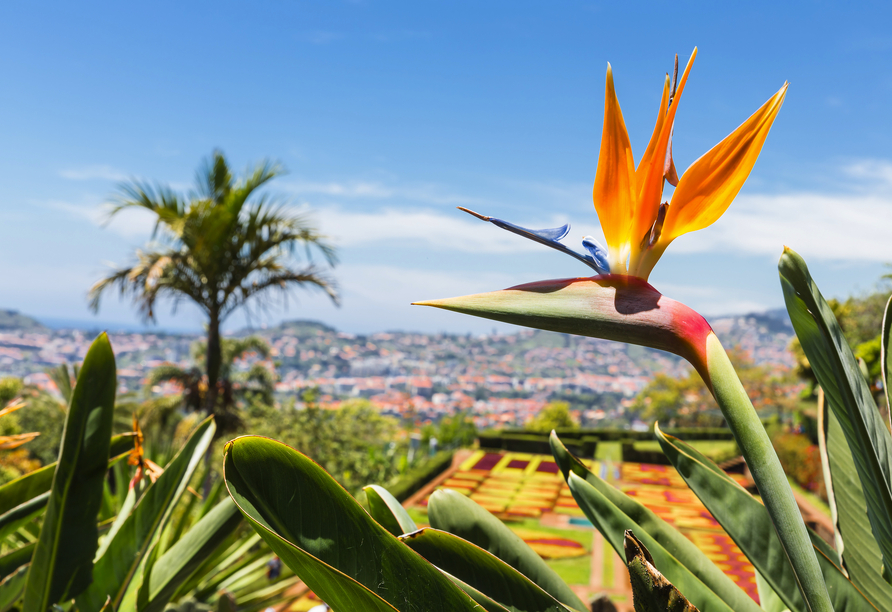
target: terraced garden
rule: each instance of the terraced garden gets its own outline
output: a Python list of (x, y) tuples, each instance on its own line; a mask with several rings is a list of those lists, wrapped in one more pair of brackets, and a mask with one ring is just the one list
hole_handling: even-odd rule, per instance
[[(437, 486), (451, 488), (466, 495), (501, 518), (526, 541), (569, 583), (584, 597), (605, 592), (621, 605), (630, 601), (626, 572), (621, 560), (591, 525), (577, 505), (551, 456), (509, 452), (504, 453), (477, 451), (442, 477)], [(670, 466), (615, 462), (608, 459), (587, 461), (589, 467), (679, 529), (699, 547), (754, 599), (758, 601), (754, 571), (747, 559)], [(410, 514), (421, 524), (426, 522), (425, 508), (430, 491), (410, 508)]]

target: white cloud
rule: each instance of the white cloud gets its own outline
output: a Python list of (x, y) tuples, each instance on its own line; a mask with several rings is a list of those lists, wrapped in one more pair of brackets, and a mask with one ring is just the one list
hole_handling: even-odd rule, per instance
[[(464, 273), (431, 271), (409, 266), (389, 265), (370, 265), (345, 263), (338, 266), (334, 272), (342, 291), (342, 306), (336, 309), (325, 296), (316, 292), (296, 292), (293, 299), (289, 299), (287, 309), (271, 308), (267, 316), (260, 313), (244, 319), (253, 325), (272, 324), (281, 319), (319, 319), (344, 331), (360, 333), (385, 330), (450, 330), (454, 332), (484, 332), (495, 328), (506, 330), (513, 326), (427, 307), (411, 306), (411, 302), (496, 290), (516, 284), (516, 279), (510, 275), (491, 272)], [(231, 330), (241, 327), (243, 320), (237, 316), (226, 325)]]
[[(354, 212), (332, 207), (318, 210), (315, 215), (323, 231), (344, 247), (355, 247), (373, 244), (420, 243), (439, 249), (473, 253), (506, 253), (527, 251), (538, 251), (545, 248), (538, 244), (476, 219), (460, 211), (441, 212), (433, 210), (414, 210), (406, 212), (391, 208), (370, 212)], [(558, 227), (567, 221), (559, 217), (553, 217), (544, 223), (532, 224), (532, 227)], [(566, 244), (579, 244), (580, 240), (565, 239)], [(590, 233), (598, 231), (596, 227), (583, 227)]]
[[(847, 193), (796, 192), (784, 194), (749, 194), (739, 196), (719, 221), (705, 230), (682, 236), (669, 248), (672, 253), (731, 253), (777, 257), (785, 244), (809, 259), (872, 262), (892, 262), (892, 242), (889, 237), (892, 214), (892, 162), (881, 160), (859, 160), (840, 169), (847, 180)], [(485, 213), (487, 200), (458, 194), (438, 185), (390, 185), (379, 182), (301, 182), (282, 185), (294, 194), (328, 196), (336, 200), (373, 200), (379, 206), (359, 211), (336, 204), (316, 207), (314, 217), (322, 231), (341, 247), (383, 248), (400, 243), (422, 244), (438, 250), (471, 253), (515, 253), (540, 251), (544, 247), (456, 211), (439, 208), (441, 204), (477, 206)], [(510, 218), (512, 222), (532, 228), (555, 227), (570, 221), (579, 221), (564, 243), (578, 250), (583, 235), (602, 237), (594, 213), (578, 220), (551, 214), (536, 218)], [(154, 224), (151, 214), (135, 210), (120, 213), (108, 225), (109, 229), (127, 238), (148, 237)], [(539, 183), (517, 183), (512, 186), (540, 194), (545, 201), (578, 199), (583, 192), (582, 186)], [(102, 225), (107, 219), (106, 210), (96, 205), (80, 205), (54, 201), (50, 205)], [(398, 204), (402, 200), (428, 204), (428, 208)], [(551, 211), (561, 207), (549, 205)]]
[(155, 218), (149, 211), (137, 209), (129, 209), (121, 211), (113, 217), (109, 219), (110, 205), (106, 203), (97, 203), (78, 204), (59, 200), (52, 200), (46, 203), (49, 208), (61, 211), (78, 218), (86, 220), (97, 226), (103, 226), (121, 236), (128, 238), (141, 238), (148, 239), (154, 226)]
[(843, 168), (843, 172), (848, 176), (857, 180), (866, 180), (874, 182), (873, 187), (892, 187), (892, 162), (884, 160), (861, 160), (851, 163)]
[(281, 182), (280, 188), (297, 195), (320, 195), (345, 199), (406, 200), (431, 204), (473, 205), (487, 203), (486, 199), (452, 193), (441, 186), (430, 184), (389, 185), (373, 181), (322, 182), (306, 181)]
[(91, 165), (78, 168), (71, 168), (60, 171), (59, 175), (63, 178), (78, 181), (99, 180), (121, 182), (130, 178), (122, 172), (108, 165)]
[(778, 257), (785, 245), (811, 259), (880, 262), (892, 261), (892, 242), (889, 238), (892, 227), (889, 222), (892, 217), (892, 195), (879, 193), (842, 195), (828, 195), (813, 193), (794, 193), (778, 195), (749, 195), (738, 197), (721, 219), (711, 227), (680, 238), (669, 248), (676, 252), (697, 253), (733, 252)]
[(735, 296), (736, 290), (729, 291), (727, 287), (679, 284), (662, 282), (658, 285), (661, 293), (692, 307), (699, 312), (712, 316), (718, 316), (738, 314), (746, 314), (754, 312), (762, 312), (771, 307), (767, 304), (747, 298)]

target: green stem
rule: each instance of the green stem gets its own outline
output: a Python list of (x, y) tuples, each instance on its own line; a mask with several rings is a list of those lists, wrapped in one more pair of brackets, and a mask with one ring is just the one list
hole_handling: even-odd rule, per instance
[(812, 612), (834, 612), (811, 541), (785, 474), (768, 436), (722, 345), (713, 333), (706, 338), (705, 364), (695, 364), (708, 385), (738, 443), (791, 565), (806, 603)]

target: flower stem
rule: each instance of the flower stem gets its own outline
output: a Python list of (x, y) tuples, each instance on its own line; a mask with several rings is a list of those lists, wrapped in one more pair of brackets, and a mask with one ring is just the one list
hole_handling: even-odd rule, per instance
[(779, 539), (793, 569), (806, 603), (812, 612), (832, 612), (833, 608), (811, 541), (785, 474), (768, 436), (722, 345), (714, 334), (709, 334), (706, 341), (705, 363), (695, 365), (709, 387), (738, 443), (768, 512), (771, 517)]

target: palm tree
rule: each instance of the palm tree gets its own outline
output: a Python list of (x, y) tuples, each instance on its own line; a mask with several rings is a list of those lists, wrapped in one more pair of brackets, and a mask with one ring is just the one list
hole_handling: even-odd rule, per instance
[[(207, 389), (204, 408), (216, 415), (222, 362), (220, 325), (236, 309), (251, 304), (262, 308), (275, 291), (285, 297), (292, 288), (305, 287), (323, 290), (337, 305), (338, 297), (333, 280), (312, 259), (312, 251), (319, 251), (330, 267), (336, 264), (335, 251), (305, 217), (289, 213), (284, 206), (257, 190), (284, 171), (278, 164), (263, 161), (241, 178), (234, 177), (224, 155), (216, 150), (196, 175), (196, 190), (186, 195), (174, 192), (168, 187), (134, 181), (121, 185), (118, 202), (109, 216), (130, 208), (147, 209), (157, 216), (151, 244), (136, 253), (136, 264), (119, 269), (95, 284), (90, 291), (90, 306), (98, 312), (102, 293), (116, 286), (122, 296), (131, 296), (146, 321), (154, 321), (157, 302), (165, 298), (172, 300), (174, 310), (181, 301), (192, 301), (208, 316), (206, 361)], [(301, 245), (307, 261), (300, 269), (289, 268), (289, 256), (294, 257)]]

